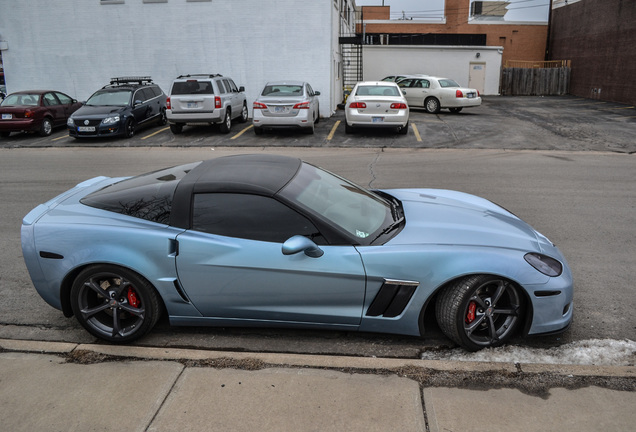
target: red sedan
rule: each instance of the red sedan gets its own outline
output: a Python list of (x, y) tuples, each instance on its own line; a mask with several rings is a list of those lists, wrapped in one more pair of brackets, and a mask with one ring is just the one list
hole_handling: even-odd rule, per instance
[(22, 91), (10, 94), (0, 103), (0, 137), (7, 137), (13, 132), (37, 132), (42, 136), (47, 136), (51, 134), (54, 127), (65, 126), (68, 118), (72, 113), (82, 106), (80, 102), (61, 92), (49, 90), (34, 90), (32, 91)]

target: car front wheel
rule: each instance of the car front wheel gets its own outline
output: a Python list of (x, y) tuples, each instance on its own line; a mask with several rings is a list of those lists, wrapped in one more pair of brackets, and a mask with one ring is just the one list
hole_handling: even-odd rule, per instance
[(243, 104), (242, 111), (241, 109), (241, 114), (239, 118), (239, 122), (242, 123), (243, 123), (247, 122), (248, 118), (248, 109), (246, 105), (247, 104)]
[(425, 108), (429, 113), (433, 113), (436, 114), (440, 112), (440, 103), (436, 98), (432, 97), (429, 98), (425, 100)]
[(124, 134), (126, 138), (131, 138), (134, 136), (135, 130), (135, 123), (133, 119), (132, 118), (128, 118), (125, 124), (124, 129)]
[(520, 324), (522, 319), (523, 302), (519, 288), (511, 282), (499, 277), (488, 275), (474, 275), (459, 280), (446, 288), (439, 296), (436, 303), (436, 315), (439, 326), (446, 336), (463, 347), (471, 351), (475, 351), (483, 348), (499, 346), (507, 342), (512, 336)]
[(160, 312), (158, 295), (150, 283), (135, 273), (127, 269), (112, 265), (94, 265), (82, 270), (74, 281), (71, 290), (71, 304), (74, 314), (81, 325), (94, 336), (107, 341), (117, 343), (126, 343), (140, 338), (153, 328), (159, 318)]

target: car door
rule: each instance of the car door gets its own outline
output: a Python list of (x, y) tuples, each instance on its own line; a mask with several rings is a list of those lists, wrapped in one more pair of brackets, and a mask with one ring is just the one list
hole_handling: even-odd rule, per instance
[(53, 126), (58, 126), (65, 123), (66, 121), (64, 108), (56, 96), (53, 92), (48, 92), (43, 94), (42, 99), (43, 105), (52, 117), (52, 122)]
[(301, 252), (289, 256), (282, 253), (283, 242), (293, 235), (312, 237), (316, 243), (324, 243), (317, 229), (308, 219), (273, 198), (256, 195), (225, 193), (195, 194), (192, 228), (178, 236), (179, 251), (176, 262), (180, 282), (186, 294), (203, 316), (232, 320), (251, 320), (271, 322), (317, 323), (334, 325), (357, 326), (361, 319), (365, 289), (365, 274), (360, 255), (353, 246), (320, 246), (324, 254), (316, 259)]
[(58, 92), (54, 92), (60, 102), (63, 109), (63, 114), (62, 123), (65, 124), (67, 119), (75, 110), (79, 108), (80, 104), (75, 101), (69, 96), (63, 93)]
[(423, 107), (428, 93), (430, 84), (428, 79), (406, 79), (399, 82), (398, 84), (402, 89), (408, 104), (411, 107)]
[(138, 124), (142, 124), (147, 120), (151, 113), (151, 109), (150, 105), (147, 100), (147, 95), (142, 87), (134, 92), (132, 101), (133, 105), (132, 112), (133, 116)]
[(238, 89), (235, 83), (230, 79), (225, 79), (224, 82), (225, 86), (228, 91), (228, 96), (230, 97), (232, 109), (232, 118), (240, 115), (242, 107), (242, 101), (239, 96)]
[(317, 96), (321, 93), (314, 91), (310, 84), (306, 84), (306, 93), (309, 97), (312, 114), (315, 115), (312, 117), (318, 119), (319, 115), (319, 101)]

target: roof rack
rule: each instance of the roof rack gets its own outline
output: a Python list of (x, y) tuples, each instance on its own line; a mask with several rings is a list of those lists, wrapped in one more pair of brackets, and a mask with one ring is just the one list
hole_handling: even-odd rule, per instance
[(180, 75), (176, 78), (178, 79), (194, 77), (205, 77), (212, 78), (217, 77), (221, 77), (224, 75), (218, 74), (188, 74), (186, 75)]
[(116, 77), (110, 79), (110, 85), (134, 84), (139, 84), (139, 85), (152, 83), (152, 78), (149, 76), (130, 76), (126, 77)]

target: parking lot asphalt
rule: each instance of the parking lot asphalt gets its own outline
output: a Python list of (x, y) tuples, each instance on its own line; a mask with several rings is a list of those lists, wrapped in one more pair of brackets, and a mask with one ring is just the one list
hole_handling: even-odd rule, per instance
[(7, 138), (0, 139), (0, 148), (93, 147), (281, 147), (430, 148), (485, 149), (590, 151), (606, 151), (632, 154), (636, 151), (636, 110), (634, 106), (574, 97), (515, 97), (485, 96), (481, 107), (464, 110), (456, 115), (444, 110), (438, 114), (431, 114), (419, 109), (411, 109), (409, 134), (402, 136), (391, 130), (364, 129), (348, 135), (344, 129), (344, 112), (339, 110), (319, 122), (312, 136), (296, 130), (275, 130), (256, 137), (250, 122), (244, 124), (234, 123), (229, 134), (222, 134), (216, 125), (186, 126), (181, 134), (174, 135), (167, 126), (153, 126), (138, 130), (134, 138), (75, 139), (69, 136), (64, 128), (58, 129), (49, 137), (40, 137), (34, 134), (13, 134)]

